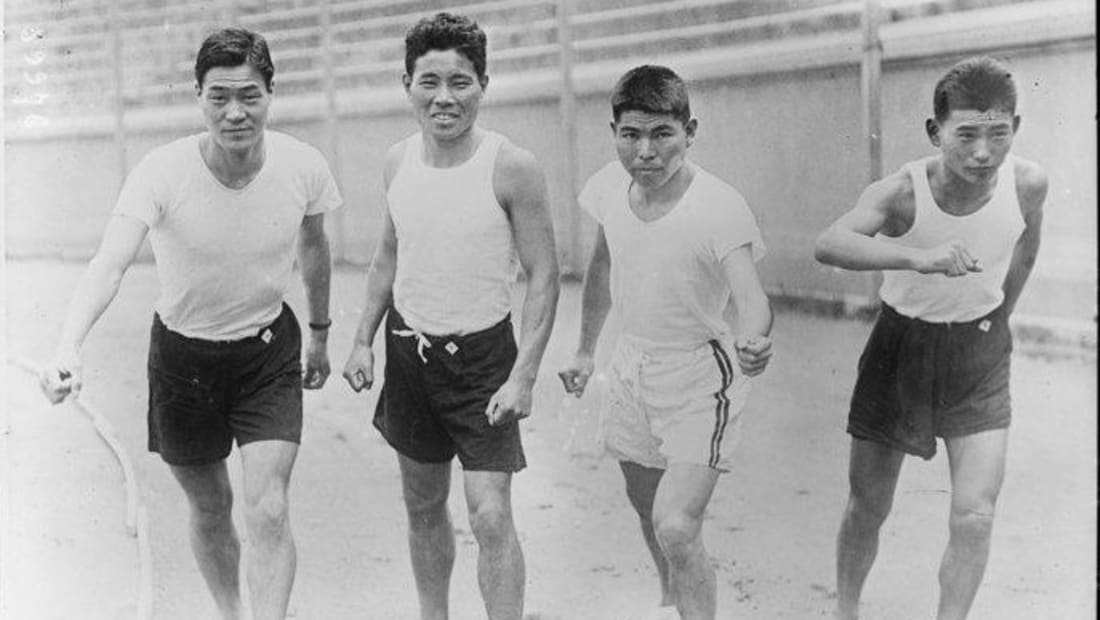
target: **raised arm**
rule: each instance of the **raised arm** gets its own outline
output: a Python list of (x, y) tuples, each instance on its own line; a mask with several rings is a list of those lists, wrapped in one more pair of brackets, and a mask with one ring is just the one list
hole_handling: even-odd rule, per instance
[(44, 367), (39, 381), (50, 402), (58, 403), (70, 395), (78, 395), (82, 385), (81, 348), (90, 330), (116, 296), (121, 280), (136, 256), (148, 231), (147, 225), (136, 218), (124, 215), (115, 215), (108, 221), (100, 246), (79, 280), (71, 299), (53, 360)]
[(1035, 164), (1018, 159), (1017, 180), (1017, 193), (1026, 227), (1016, 244), (1002, 289), (1004, 293), (1003, 306), (1009, 314), (1013, 311), (1020, 295), (1033, 267), (1039, 250), (1044, 204), (1048, 188), (1048, 182), (1045, 172)]
[(327, 351), (328, 327), (330, 323), (330, 289), (332, 264), (329, 243), (324, 227), (324, 214), (306, 215), (301, 224), (298, 241), (298, 258), (308, 306), (309, 337), (306, 349), (303, 387), (307, 389), (319, 389), (324, 385), (331, 370)]
[(966, 248), (953, 241), (931, 249), (916, 249), (886, 242), (875, 236), (881, 232), (888, 236), (898, 236), (905, 233), (913, 222), (914, 206), (912, 184), (906, 172), (902, 171), (871, 184), (863, 192), (854, 208), (839, 218), (818, 237), (815, 247), (815, 257), (819, 262), (851, 270), (911, 270), (923, 273), (942, 273), (949, 276), (960, 276), (972, 271), (980, 271), (981, 267), (971, 256)]
[(486, 412), (491, 424), (498, 424), (530, 415), (532, 390), (553, 325), (559, 292), (559, 273), (545, 180), (541, 169), (532, 154), (507, 143), (501, 150), (494, 173), (494, 190), (507, 211), (519, 260), (526, 276), (525, 294), (522, 308), (517, 357), (509, 378), (491, 399)]

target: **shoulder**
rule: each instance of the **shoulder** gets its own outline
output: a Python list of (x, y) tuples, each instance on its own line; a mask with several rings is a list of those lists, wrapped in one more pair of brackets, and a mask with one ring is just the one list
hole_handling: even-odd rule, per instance
[(629, 185), (630, 179), (629, 175), (618, 160), (614, 160), (606, 164), (590, 175), (586, 181), (584, 187), (586, 191), (595, 191), (607, 188), (617, 188), (621, 186)]
[(1033, 162), (1015, 156), (1013, 160), (1017, 195), (1022, 209), (1025, 213), (1036, 210), (1040, 210), (1047, 194), (1049, 183), (1047, 175), (1041, 166)]
[(544, 187), (542, 167), (531, 152), (516, 145), (505, 139), (501, 145), (495, 161), (493, 175), (493, 184), (494, 190), (500, 198), (506, 201), (523, 196), (531, 195)]
[(915, 191), (913, 179), (909, 171), (909, 163), (907, 165), (880, 179), (871, 183), (864, 189), (861, 201), (870, 207), (874, 207), (890, 212), (900, 208), (913, 205)]
[(418, 134), (411, 134), (390, 146), (387, 150), (384, 159), (384, 181), (387, 187), (395, 176), (405, 155), (406, 151), (410, 144)]
[(268, 130), (265, 133), (265, 139), (272, 150), (282, 156), (293, 157), (292, 161), (327, 165), (323, 154), (318, 148), (296, 137), (280, 132)]

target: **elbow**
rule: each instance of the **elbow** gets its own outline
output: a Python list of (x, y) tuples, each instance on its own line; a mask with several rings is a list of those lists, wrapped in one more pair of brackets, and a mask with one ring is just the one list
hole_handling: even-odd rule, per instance
[(835, 245), (828, 230), (817, 237), (814, 247), (814, 257), (817, 262), (828, 265), (836, 265), (836, 259)]

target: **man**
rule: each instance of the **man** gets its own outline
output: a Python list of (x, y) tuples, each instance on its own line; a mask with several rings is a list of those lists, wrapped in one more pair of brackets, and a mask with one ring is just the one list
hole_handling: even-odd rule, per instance
[[(149, 450), (160, 453), (183, 489), (190, 504), (190, 535), (193, 552), (222, 617), (229, 619), (244, 618), (238, 584), (240, 544), (231, 516), (233, 497), (225, 461), (236, 439), (242, 461), (246, 527), (248, 532), (247, 576), (254, 619), (285, 618), (296, 566), (296, 552), (288, 520), (287, 489), (302, 429), (302, 388), (320, 389), (329, 374), (328, 354), (330, 252), (323, 226), (324, 213), (342, 205), (338, 189), (321, 153), (289, 136), (265, 130), (274, 70), (264, 37), (241, 28), (213, 32), (202, 44), (195, 63), (196, 94), (208, 130), (152, 150), (127, 178), (98, 250), (73, 294), (54, 362), (43, 371), (42, 386), (54, 403), (79, 392), (82, 379), (80, 349), (89, 331), (114, 298), (122, 278), (148, 233), (162, 286), (153, 321), (149, 357)], [(306, 349), (304, 387), (301, 365), (301, 335), (297, 320), (283, 300), (292, 272), (296, 246), (309, 309), (310, 338)]]
[[(662, 587), (661, 608), (654, 617), (674, 617), (673, 606), (685, 620), (716, 618), (716, 578), (701, 539), (704, 514), (721, 472), (728, 471), (750, 387), (749, 377), (763, 372), (770, 357), (771, 310), (754, 265), (765, 251), (754, 216), (739, 192), (685, 157), (697, 134), (698, 122), (691, 114), (687, 90), (681, 78), (665, 67), (645, 65), (628, 71), (612, 92), (612, 130), (619, 158), (593, 175), (578, 198), (581, 205), (600, 223), (583, 290), (580, 342), (574, 360), (559, 374), (567, 392), (581, 396), (593, 372), (596, 343), (610, 307), (615, 307), (623, 322), (611, 368), (603, 424), (605, 449), (620, 462), (630, 502), (640, 517), (643, 536), (657, 567)], [(731, 300), (739, 315), (733, 333), (722, 314)]]
[(1015, 115), (1016, 89), (1011, 73), (997, 61), (985, 57), (968, 59), (952, 67), (937, 83), (934, 93), (934, 118), (926, 120), (926, 133), (938, 154), (909, 163), (899, 171), (867, 187), (854, 208), (829, 227), (817, 240), (816, 257), (823, 263), (854, 270), (883, 270), (882, 311), (860, 359), (847, 430), (852, 436), (849, 473), (850, 494), (837, 542), (837, 617), (856, 619), (861, 589), (877, 553), (878, 532), (889, 511), (903, 458), (908, 452), (929, 460), (936, 452), (936, 436), (945, 439), (952, 484), (948, 545), (939, 570), (940, 594), (937, 617), (941, 620), (965, 619), (980, 583), (989, 553), (995, 505), (1002, 482), (1010, 417), (1009, 370), (1012, 341), (1008, 321), (1037, 256), (1047, 179), (1039, 166), (1009, 154), (1021, 118)]
[[(512, 517), (510, 495), (512, 474), (525, 466), (518, 421), (531, 414), (532, 389), (552, 326), (558, 294), (558, 273), (544, 177), (533, 156), (477, 123), (479, 105), (487, 86), (485, 33), (469, 18), (442, 13), (419, 21), (406, 35), (404, 87), (421, 130), (390, 148), (385, 163), (386, 208), (383, 215), (383, 231), (368, 271), (366, 302), (344, 376), (354, 390), (368, 389), (374, 381), (373, 338), (385, 314), (386, 364), (374, 424), (397, 452), (409, 525), (409, 546), (423, 620), (447, 619), (449, 582), (455, 554), (455, 538), (447, 506), (452, 458), (457, 454), (462, 466), (471, 529), (479, 545), (478, 582), (490, 620), (518, 620), (522, 615), (525, 576), (524, 562)], [(518, 352), (510, 319), (516, 255), (526, 275)]]

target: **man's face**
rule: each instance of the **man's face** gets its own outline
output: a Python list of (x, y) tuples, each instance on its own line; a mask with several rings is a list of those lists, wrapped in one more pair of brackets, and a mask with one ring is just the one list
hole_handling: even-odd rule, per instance
[(992, 109), (987, 111), (967, 110), (952, 110), (942, 123), (931, 119), (926, 123), (931, 143), (942, 151), (944, 164), (951, 173), (970, 183), (978, 183), (992, 179), (1010, 150), (1019, 121), (1010, 111)]
[(244, 151), (253, 147), (261, 140), (266, 123), (271, 96), (259, 71), (247, 63), (236, 67), (212, 67), (205, 75), (201, 89), (197, 87), (197, 92), (208, 130), (216, 145), (228, 151)]
[(697, 121), (693, 118), (685, 125), (669, 114), (655, 114), (647, 112), (626, 110), (621, 113), (618, 121), (613, 122), (611, 126), (615, 136), (617, 153), (621, 163), (640, 187), (653, 188), (662, 186), (678, 172), (683, 165), (686, 153), (694, 138)]
[(441, 140), (451, 140), (465, 134), (476, 121), (480, 102), (484, 94), (487, 78), (479, 80), (472, 61), (453, 49), (445, 50), (432, 50), (415, 60), (413, 75), (404, 75), (403, 80), (410, 101), (423, 132)]

